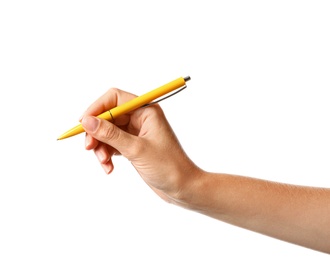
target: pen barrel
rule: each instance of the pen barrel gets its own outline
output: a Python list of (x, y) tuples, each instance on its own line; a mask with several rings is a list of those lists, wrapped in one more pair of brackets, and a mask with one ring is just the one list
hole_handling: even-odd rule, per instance
[[(181, 77), (168, 83), (147, 93), (137, 97), (125, 103), (118, 106), (99, 115), (98, 117), (109, 121), (113, 121), (117, 117), (132, 111), (145, 105), (155, 100), (160, 97), (173, 91), (185, 85), (186, 81), (190, 80), (190, 77), (183, 78)], [(81, 124), (80, 124), (66, 132), (59, 137), (58, 140), (61, 140), (81, 133), (85, 131)]]
[(110, 110), (106, 111), (96, 117), (110, 121), (112, 121), (112, 119), (113, 119), (111, 115)]
[(109, 111), (113, 119), (119, 116), (127, 113), (143, 106), (161, 97), (185, 85), (185, 79), (181, 77), (168, 83), (149, 92), (135, 98), (129, 101), (110, 110)]

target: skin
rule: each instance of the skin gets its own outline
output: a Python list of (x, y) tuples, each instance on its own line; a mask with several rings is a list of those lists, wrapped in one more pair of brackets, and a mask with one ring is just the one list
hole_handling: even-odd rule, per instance
[(221, 173), (212, 173), (199, 168), (185, 153), (159, 105), (154, 105), (136, 110), (131, 113), (116, 119), (113, 123), (94, 117), (103, 112), (134, 98), (134, 95), (121, 90), (112, 88), (92, 104), (82, 116), (81, 122), (86, 132), (85, 146), (87, 150), (93, 150), (104, 170), (108, 175), (115, 169), (111, 158), (115, 155), (122, 155), (130, 161), (142, 178), (154, 192), (167, 202), (195, 211), (225, 222), (272, 237), (298, 245), (326, 253), (330, 253), (330, 189), (326, 188), (292, 185), (253, 178)]

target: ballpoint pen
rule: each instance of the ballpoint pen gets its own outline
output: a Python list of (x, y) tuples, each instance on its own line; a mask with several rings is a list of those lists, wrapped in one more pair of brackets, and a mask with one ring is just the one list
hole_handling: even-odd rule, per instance
[[(147, 105), (151, 102), (181, 87), (185, 86), (185, 83), (190, 80), (189, 76), (185, 77), (181, 77), (168, 83), (149, 92), (111, 109), (106, 111), (96, 117), (98, 117), (110, 121), (112, 121), (119, 116), (127, 113), (134, 110)], [(79, 124), (62, 134), (57, 140), (61, 140), (81, 133), (85, 131), (81, 124)]]

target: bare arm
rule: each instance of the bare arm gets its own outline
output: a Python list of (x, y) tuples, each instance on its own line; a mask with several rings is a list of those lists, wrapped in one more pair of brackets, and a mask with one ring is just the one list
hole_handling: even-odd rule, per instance
[(179, 199), (174, 199), (175, 203), (185, 207), (228, 223), (260, 233), (282, 240), (323, 252), (330, 253), (330, 189), (298, 186), (279, 183), (235, 175), (223, 174), (218, 174), (203, 172), (198, 179), (182, 192)]
[(231, 224), (285, 241), (320, 251), (330, 253), (330, 189), (283, 184), (258, 179), (226, 174), (206, 172), (195, 165), (184, 152), (171, 127), (168, 123), (161, 108), (157, 105), (139, 109), (116, 120), (115, 124), (93, 117), (95, 115), (133, 98), (132, 94), (116, 89), (111, 89), (91, 105), (83, 115), (82, 124), (86, 131), (86, 149), (94, 151), (106, 173), (111, 173), (114, 168), (111, 157), (115, 154), (121, 154), (129, 160), (146, 183), (165, 201), (190, 209)]

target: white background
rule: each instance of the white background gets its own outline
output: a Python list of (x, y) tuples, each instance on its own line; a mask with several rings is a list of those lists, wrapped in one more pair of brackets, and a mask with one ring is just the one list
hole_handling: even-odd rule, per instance
[(84, 150), (84, 134), (61, 141), (56, 141), (57, 136), (76, 125), (82, 112), (110, 87), (117, 87), (138, 95), (182, 76), (192, 76), (187, 89), (161, 105), (188, 155), (201, 167), (209, 171), (230, 173), (295, 184), (330, 187), (329, 87), (330, 55), (330, 5), (328, 1), (128, 1), (2, 1), (0, 3), (0, 74), (1, 152), (0, 175), (0, 259), (252, 259), (291, 257), (309, 259), (328, 259), (327, 255), (235, 227), (196, 213), (165, 203), (154, 194), (140, 178), (128, 161), (121, 157), (115, 158), (115, 170), (109, 177), (104, 173), (93, 153)]

